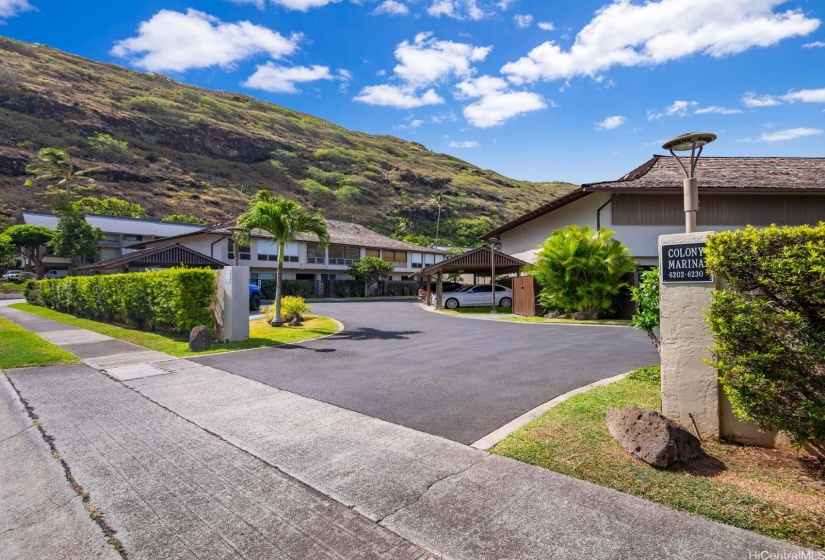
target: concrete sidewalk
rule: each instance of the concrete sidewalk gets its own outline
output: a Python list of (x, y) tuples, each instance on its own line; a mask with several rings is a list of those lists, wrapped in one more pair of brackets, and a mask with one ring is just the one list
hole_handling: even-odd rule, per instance
[[(600, 558), (692, 558), (747, 559), (755, 553), (802, 553), (800, 548), (683, 513), (601, 487), (480, 451), (463, 445), (280, 390), (191, 361), (172, 359), (112, 366), (124, 384), (177, 415), (305, 484), (442, 558), (474, 560), (545, 558), (570, 556)], [(65, 430), (64, 443), (81, 438), (72, 435), (72, 425), (80, 426), (89, 442), (113, 438), (117, 442), (96, 451), (105, 459), (118, 460), (120, 438), (126, 438), (132, 424), (148, 428), (169, 422), (166, 416), (121, 385), (87, 369), (44, 368), (11, 372), (11, 377), (39, 414), (42, 409), (47, 427), (52, 416), (55, 430)], [(174, 468), (193, 472), (207, 466), (208, 456), (196, 455), (197, 445), (188, 445), (189, 458), (181, 456)], [(112, 475), (93, 465), (85, 472), (104, 493)], [(79, 450), (69, 458), (70, 465), (88, 463), (90, 452)], [(263, 507), (280, 496), (276, 493), (261, 494)], [(234, 476), (236, 467), (230, 463), (222, 467), (223, 476)], [(129, 419), (114, 418), (112, 408), (124, 408)], [(2, 314), (16, 321), (24, 318), (0, 309)], [(236, 491), (243, 492), (246, 482), (237, 480)], [(116, 501), (110, 502), (103, 509), (115, 511)], [(40, 322), (36, 328), (54, 328)]]

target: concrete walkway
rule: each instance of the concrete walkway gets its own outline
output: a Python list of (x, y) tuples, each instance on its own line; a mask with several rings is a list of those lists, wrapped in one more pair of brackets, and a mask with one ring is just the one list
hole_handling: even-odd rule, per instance
[[(472, 560), (571, 557), (610, 558), (693, 558), (746, 559), (757, 553), (802, 553), (802, 549), (748, 532), (671, 510), (640, 499), (471, 448), (464, 445), (290, 393), (187, 360), (166, 359), (148, 364), (150, 375), (122, 373), (123, 385), (82, 366), (10, 371), (12, 380), (41, 416), (48, 432), (55, 431), (56, 445), (107, 516), (119, 517), (118, 508), (135, 506), (132, 519), (166, 524), (169, 530), (154, 538), (123, 535), (127, 549), (154, 551), (152, 543), (185, 541), (181, 534), (195, 542), (207, 525), (214, 534), (208, 542), (227, 544), (228, 517), (236, 516), (250, 527), (234, 550), (254, 551), (268, 533), (254, 522), (261, 515), (287, 518), (303, 504), (315, 512), (324, 499), (312, 493), (290, 500), (297, 479), (331, 499), (322, 507), (352, 509), (395, 534), (443, 558)], [(169, 494), (169, 509), (142, 506), (128, 491), (148, 488), (147, 504)], [(273, 467), (289, 476), (270, 484), (257, 481), (249, 471), (275, 476)], [(197, 426), (225, 440), (212, 450), (210, 440)], [(159, 408), (127, 389), (126, 385), (164, 408)], [(406, 555), (410, 557), (402, 541), (391, 544)], [(179, 544), (180, 557), (185, 557), (190, 548)], [(140, 370), (141, 364), (112, 366)], [(220, 484), (211, 481), (212, 473), (220, 473)], [(334, 542), (328, 550), (341, 552)], [(258, 470), (245, 463), (254, 460)]]

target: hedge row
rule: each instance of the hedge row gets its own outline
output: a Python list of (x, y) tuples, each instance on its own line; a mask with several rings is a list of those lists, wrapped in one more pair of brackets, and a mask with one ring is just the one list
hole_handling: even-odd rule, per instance
[(27, 287), (26, 296), (29, 302), (74, 315), (102, 321), (131, 323), (141, 328), (166, 328), (186, 332), (199, 325), (205, 325), (213, 330), (215, 323), (212, 307), (215, 291), (215, 272), (203, 269), (185, 269), (181, 268), (151, 272), (62, 278), (39, 281)]
[(797, 441), (825, 438), (825, 222), (815, 227), (775, 227), (718, 233), (710, 236), (705, 253), (709, 270), (727, 281), (729, 288), (715, 292), (709, 312), (709, 322), (716, 341), (716, 364), (722, 385), (738, 415), (756, 422), (760, 428), (786, 431)]

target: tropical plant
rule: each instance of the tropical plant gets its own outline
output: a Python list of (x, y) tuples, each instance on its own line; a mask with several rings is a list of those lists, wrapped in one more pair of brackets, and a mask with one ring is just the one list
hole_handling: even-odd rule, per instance
[(69, 211), (60, 217), (53, 237), (48, 244), (53, 250), (56, 256), (70, 258), (72, 268), (82, 265), (85, 258), (89, 260), (94, 258), (97, 252), (99, 242), (105, 238), (100, 228), (93, 227), (87, 222), (83, 213), (78, 211)]
[(19, 260), (20, 254), (20, 250), (12, 243), (10, 238), (4, 234), (0, 234), (0, 268), (7, 269), (13, 267)]
[(38, 278), (42, 278), (44, 272), (42, 261), (45, 254), (44, 247), (50, 242), (54, 235), (52, 230), (44, 226), (22, 224), (12, 226), (6, 229), (2, 235), (15, 247), (23, 253), (27, 260), (29, 265), (33, 265)]
[(94, 179), (87, 177), (89, 173), (99, 170), (99, 166), (76, 172), (71, 156), (67, 151), (48, 147), (40, 150), (38, 154), (25, 168), (26, 172), (35, 176), (25, 180), (26, 187), (43, 182), (48, 183), (46, 189), (47, 194), (57, 194), (60, 187), (65, 187), (65, 203), (68, 207), (71, 203), (71, 190), (75, 183), (94, 183)]
[(656, 349), (661, 353), (661, 341), (655, 330), (660, 328), (659, 291), (659, 268), (655, 267), (648, 270), (642, 271), (639, 276), (639, 287), (631, 287), (631, 298), (638, 306), (636, 313), (632, 316), (631, 321), (634, 328), (645, 331)]
[(147, 214), (144, 208), (139, 204), (130, 202), (113, 197), (102, 198), (88, 197), (84, 197), (72, 203), (72, 207), (73, 211), (80, 212), (85, 214), (102, 215), (120, 217), (141, 218), (139, 219), (147, 218)]
[(275, 200), (268, 191), (261, 190), (251, 199), (249, 210), (237, 218), (236, 224), (238, 228), (238, 241), (245, 245), (249, 245), (252, 229), (261, 229), (271, 234), (278, 247), (278, 256), (276, 278), (275, 313), (271, 323), (274, 326), (282, 326), (281, 311), (282, 282), (285, 245), (294, 242), (299, 234), (314, 234), (318, 239), (319, 248), (323, 249), (329, 244), (329, 236), (325, 219), (320, 215), (307, 212), (297, 202), (280, 197)]
[(627, 273), (633, 271), (636, 265), (627, 248), (613, 237), (613, 232), (605, 229), (597, 230), (571, 225), (557, 230), (540, 246), (536, 264), (531, 269), (541, 287), (540, 302), (546, 309), (559, 311), (566, 314), (581, 313), (590, 316), (609, 311), (614, 306), (614, 299), (627, 284), (622, 279)]
[(366, 297), (370, 287), (379, 280), (388, 276), (395, 268), (394, 264), (372, 256), (367, 256), (356, 261), (348, 267), (347, 273), (351, 276), (364, 282), (364, 295)]

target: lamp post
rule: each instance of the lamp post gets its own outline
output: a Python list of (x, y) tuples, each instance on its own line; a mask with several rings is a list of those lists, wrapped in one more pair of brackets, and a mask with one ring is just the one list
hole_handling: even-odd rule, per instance
[(491, 243), (490, 247), (491, 251), (491, 287), (492, 301), (491, 314), (497, 314), (496, 303), (496, 292), (495, 269), (496, 246), (501, 244), (498, 239), (491, 239)]
[[(683, 182), (684, 204), (686, 227), (686, 233), (692, 233), (696, 231), (696, 218), (699, 206), (698, 201), (698, 182), (695, 176), (696, 166), (704, 146), (717, 139), (717, 135), (710, 133), (699, 133), (695, 132), (679, 136), (663, 144), (663, 149), (669, 150), (679, 163), (683, 170), (686, 177)], [(685, 165), (675, 151), (691, 151), (689, 166)]]

